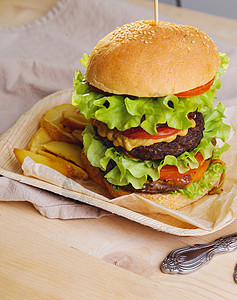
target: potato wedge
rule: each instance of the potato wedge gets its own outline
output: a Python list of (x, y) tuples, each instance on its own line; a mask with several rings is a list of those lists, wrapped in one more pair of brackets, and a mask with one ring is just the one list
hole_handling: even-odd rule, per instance
[(72, 112), (67, 110), (63, 112), (63, 119), (61, 122), (63, 125), (68, 127), (72, 129), (70, 130), (83, 129), (88, 125), (89, 121), (89, 120), (86, 119), (84, 115), (83, 115), (79, 112)]
[(42, 145), (43, 149), (47, 150), (48, 151), (75, 163), (77, 165), (82, 167), (81, 154), (82, 149), (77, 145), (75, 145), (59, 141), (52, 141), (48, 143)]
[(81, 179), (86, 180), (89, 178), (88, 174), (80, 167), (74, 164), (67, 161), (63, 158), (55, 155), (46, 151), (38, 150), (37, 153), (44, 156), (60, 161), (67, 163), (68, 163), (73, 167), (74, 171), (73, 178), (77, 179)]
[(51, 138), (45, 129), (43, 128), (39, 128), (35, 134), (33, 136), (29, 144), (28, 145), (27, 149), (30, 149), (28, 150), (35, 153), (38, 151), (36, 150), (41, 150), (43, 149), (41, 145), (49, 142), (53, 140)]
[[(14, 149), (14, 153), (18, 161), (22, 164), (26, 156), (31, 157), (36, 163), (40, 163), (58, 171), (59, 172), (68, 177), (87, 180), (89, 175), (82, 169), (81, 153), (81, 149), (79, 145), (82, 145), (82, 138), (81, 134), (88, 122), (83, 115), (79, 113), (77, 108), (70, 104), (61, 104), (50, 109), (42, 116), (40, 123), (40, 127), (31, 139), (26, 149)], [(75, 131), (75, 127), (77, 131), (75, 135), (71, 133)]]
[(50, 122), (57, 123), (61, 122), (63, 119), (63, 112), (65, 111), (72, 112), (76, 112), (77, 110), (77, 108), (71, 104), (63, 104), (56, 106), (52, 108), (45, 112), (45, 113), (41, 119), (40, 124), (41, 127), (44, 127), (44, 120), (46, 120)]
[(45, 119), (43, 121), (43, 126), (48, 133), (52, 140), (66, 142), (66, 143), (77, 144), (81, 144), (81, 142), (74, 136), (69, 132), (66, 132), (66, 130), (64, 130), (62, 125), (54, 123)]
[(71, 164), (66, 162), (56, 160), (56, 159), (49, 158), (45, 156), (41, 155), (22, 149), (15, 148), (14, 151), (14, 153), (18, 161), (22, 164), (25, 158), (29, 156), (30, 157), (37, 163), (39, 163), (47, 166), (59, 172), (67, 177), (73, 177), (75, 171), (74, 170)]

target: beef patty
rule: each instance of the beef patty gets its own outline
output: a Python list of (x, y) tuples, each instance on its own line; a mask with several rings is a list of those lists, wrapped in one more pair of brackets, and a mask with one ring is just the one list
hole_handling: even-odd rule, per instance
[[(188, 174), (189, 175), (184, 175), (178, 178), (169, 179), (161, 180), (163, 179), (159, 179), (156, 181), (152, 181), (150, 177), (143, 185), (141, 189), (136, 189), (130, 184), (120, 187), (124, 190), (137, 193), (148, 193), (152, 194), (161, 193), (168, 193), (176, 191), (178, 189), (182, 189), (189, 185), (192, 181), (192, 177)], [(110, 161), (107, 167), (106, 171), (104, 171), (100, 170), (102, 177), (104, 177), (108, 172), (112, 170), (115, 166), (114, 162)]]
[(147, 181), (143, 186), (141, 189), (135, 189), (131, 184), (124, 186), (122, 186), (122, 189), (132, 192), (139, 193), (148, 193), (152, 194), (161, 193), (168, 193), (176, 191), (178, 189), (182, 189), (189, 185), (192, 181), (191, 175), (185, 175), (181, 177), (176, 179), (170, 179), (162, 180), (160, 179), (156, 181)]
[(191, 151), (198, 146), (203, 136), (204, 124), (204, 120), (203, 116), (200, 112), (196, 112), (196, 116), (193, 118), (197, 125), (193, 128), (189, 128), (187, 135), (183, 136), (177, 136), (175, 140), (171, 142), (164, 142), (156, 143), (152, 145), (148, 146), (140, 146), (135, 148), (130, 151), (126, 151), (125, 149), (121, 149), (121, 147), (117, 147), (118, 151), (123, 151), (126, 156), (126, 152), (133, 157), (138, 159), (145, 160), (162, 160), (165, 156), (170, 155), (177, 157), (186, 151)]

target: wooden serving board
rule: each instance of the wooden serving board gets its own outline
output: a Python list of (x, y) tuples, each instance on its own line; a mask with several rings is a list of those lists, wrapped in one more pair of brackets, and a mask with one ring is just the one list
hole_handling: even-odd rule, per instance
[(95, 193), (85, 194), (63, 188), (47, 182), (34, 178), (23, 175), (23, 173), (20, 165), (16, 159), (13, 152), (14, 148), (19, 148), (24, 149), (28, 144), (33, 135), (39, 127), (39, 122), (44, 113), (49, 109), (57, 105), (65, 103), (71, 103), (71, 99), (72, 89), (57, 92), (46, 97), (38, 102), (16, 122), (16, 124), (0, 137), (0, 149), (1, 153), (0, 162), (0, 173), (4, 176), (41, 189), (47, 190), (66, 197), (98, 207), (128, 219), (150, 227), (154, 229), (181, 236), (197, 236), (211, 233), (221, 228), (234, 220), (234, 218), (212, 230), (205, 230), (194, 226), (167, 214), (159, 214), (147, 215), (139, 213), (105, 200), (100, 195)]

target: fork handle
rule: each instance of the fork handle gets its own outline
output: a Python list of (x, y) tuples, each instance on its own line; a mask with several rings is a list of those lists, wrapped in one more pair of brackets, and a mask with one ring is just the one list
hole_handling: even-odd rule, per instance
[[(214, 255), (227, 252), (231, 252), (237, 249), (237, 233), (232, 234), (221, 237), (210, 243), (204, 244), (197, 244), (176, 249), (170, 252), (168, 255), (163, 261), (161, 265), (161, 271), (168, 274), (186, 274), (194, 272), (202, 266), (210, 261)], [(237, 265), (236, 267), (236, 279), (237, 277)]]

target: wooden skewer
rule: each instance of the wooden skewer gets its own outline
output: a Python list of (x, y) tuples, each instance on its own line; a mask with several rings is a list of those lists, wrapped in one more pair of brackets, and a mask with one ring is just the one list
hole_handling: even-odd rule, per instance
[(158, 16), (159, 14), (158, 5), (158, 0), (154, 0), (154, 11), (155, 19), (155, 23), (158, 24), (158, 18), (159, 20)]

